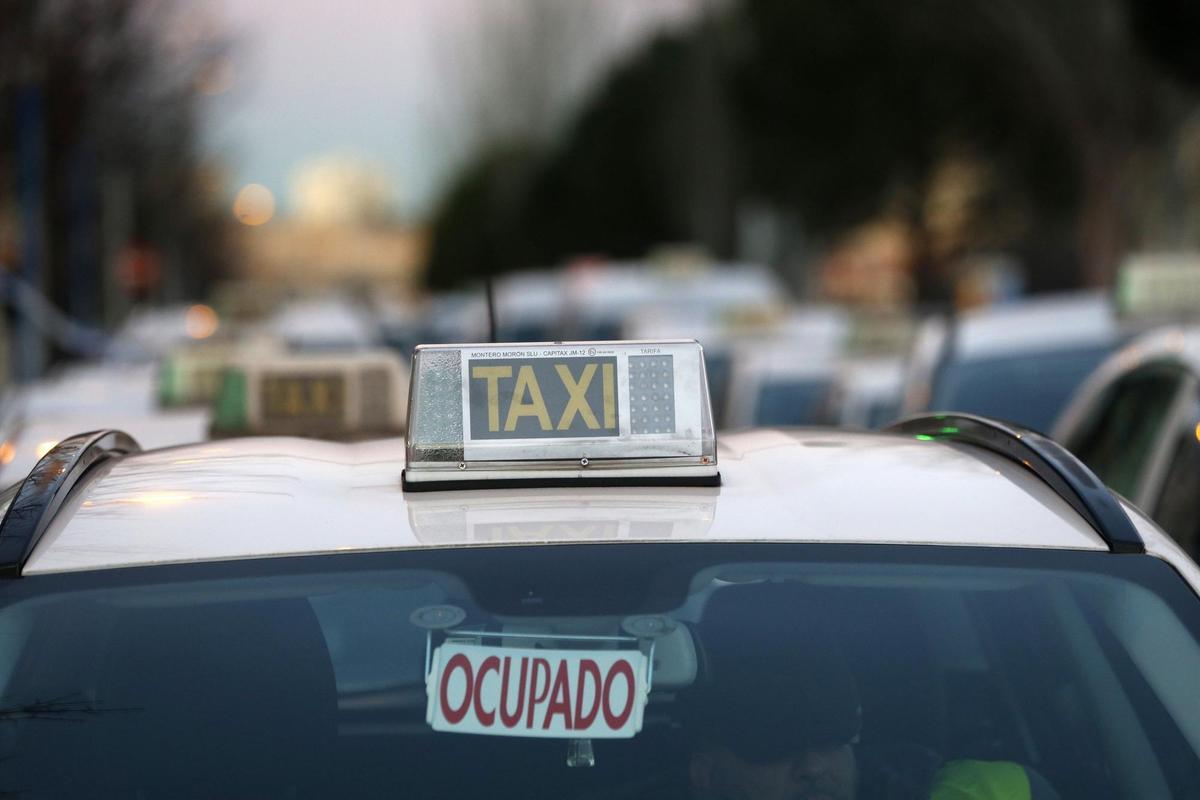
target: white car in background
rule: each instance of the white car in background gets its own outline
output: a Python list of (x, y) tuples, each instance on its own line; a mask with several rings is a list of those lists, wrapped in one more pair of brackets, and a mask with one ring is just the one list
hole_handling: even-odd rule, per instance
[(842, 426), (854, 428), (877, 429), (899, 417), (901, 405), (905, 363), (899, 356), (865, 356), (846, 359), (840, 364), (828, 405), (833, 411), (833, 421)]
[(264, 325), (265, 332), (283, 341), (288, 348), (299, 351), (345, 352), (381, 346), (382, 334), (378, 322), (366, 309), (347, 299), (335, 298), (293, 300), (285, 303)]
[(1104, 482), (1143, 509), (1194, 556), (1200, 551), (1200, 327), (1172, 326), (1143, 335), (1106, 360), (1079, 389), (1053, 428), (1053, 436), (1081, 458)]
[(206, 441), (212, 413), (206, 408), (164, 410), (157, 405), (158, 368), (150, 363), (133, 364), (103, 361), (66, 367), (41, 380), (11, 389), (6, 396), (0, 428), (0, 482), (8, 484), (26, 475), (36, 462), (61, 440), (80, 431), (119, 428), (135, 436), (148, 447), (162, 447)]
[(916, 337), (904, 394), (904, 414), (924, 410), (949, 410), (976, 413), (1016, 423), (1037, 430), (1048, 431), (1072, 393), (1101, 361), (1122, 343), (1124, 333), (1108, 296), (1101, 291), (1040, 296), (1015, 303), (970, 310), (949, 321), (937, 318), (926, 321)]

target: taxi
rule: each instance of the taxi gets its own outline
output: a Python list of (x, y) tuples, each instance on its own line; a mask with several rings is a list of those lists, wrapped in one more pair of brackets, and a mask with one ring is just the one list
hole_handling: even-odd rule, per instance
[(202, 441), (207, 438), (210, 419), (207, 408), (158, 408), (154, 401), (155, 370), (152, 364), (90, 363), (63, 368), (44, 378), (15, 388), (8, 393), (0, 412), (0, 481), (6, 484), (26, 475), (41, 458), (60, 441), (81, 431), (104, 426), (117, 426), (133, 435), (147, 447), (163, 447)]
[(902, 410), (908, 414), (927, 409), (951, 408), (1005, 419), (1041, 431), (1048, 431), (1073, 392), (1106, 357), (1119, 348), (1126, 336), (1111, 299), (1102, 292), (1089, 291), (1040, 296), (1018, 302), (968, 310), (950, 321), (937, 317), (928, 318), (919, 329), (911, 349)]
[(250, 437), (147, 452), (121, 431), (97, 431), (63, 440), (0, 499), (0, 791), (33, 796), (659, 798), (1190, 798), (1200, 783), (1200, 571), (1170, 538), (1051, 439), (968, 414), (911, 417), (882, 432), (761, 429), (715, 438), (701, 347), (694, 340), (427, 346), (414, 353), (407, 438), (349, 443)]
[(1054, 437), (1075, 452), (1107, 484), (1143, 508), (1192, 555), (1200, 552), (1200, 432), (1200, 328), (1194, 326), (1169, 326), (1141, 336), (1106, 360), (1080, 388), (1054, 426)]

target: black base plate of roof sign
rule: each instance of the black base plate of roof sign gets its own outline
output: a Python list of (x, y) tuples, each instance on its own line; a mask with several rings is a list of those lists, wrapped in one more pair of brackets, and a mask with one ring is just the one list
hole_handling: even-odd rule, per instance
[(407, 492), (453, 491), (524, 488), (586, 488), (609, 487), (693, 487), (709, 488), (721, 486), (721, 474), (697, 476), (651, 476), (647, 477), (617, 476), (542, 478), (472, 479), (414, 482), (408, 480), (403, 470), (401, 480), (402, 489)]

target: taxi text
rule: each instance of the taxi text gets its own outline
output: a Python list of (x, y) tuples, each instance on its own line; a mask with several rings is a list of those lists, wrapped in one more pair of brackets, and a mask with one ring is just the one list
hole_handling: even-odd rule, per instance
[(548, 438), (590, 436), (614, 436), (618, 434), (618, 412), (615, 356), (469, 360), (469, 396), (471, 435), (476, 439), (517, 438)]
[(628, 738), (640, 730), (644, 692), (645, 659), (639, 652), (522, 650), (464, 645), (447, 645), (439, 649), (440, 661), (429, 685), (429, 718), (434, 730), (491, 735), (578, 738)]

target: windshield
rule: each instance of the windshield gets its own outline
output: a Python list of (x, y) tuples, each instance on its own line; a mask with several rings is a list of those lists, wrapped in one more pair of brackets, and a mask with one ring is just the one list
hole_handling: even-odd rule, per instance
[(1193, 798), (1200, 783), (1200, 723), (1194, 683), (1200, 668), (1196, 598), (1171, 568), (1156, 559), (1098, 553), (886, 546), (640, 544), (489, 548), (252, 561), (27, 578), (5, 583), (0, 618), (0, 792), (34, 796), (535, 798), (664, 797), (924, 798), (948, 780), (1016, 780), (1040, 798)]
[(1048, 431), (1075, 389), (1112, 350), (1108, 344), (949, 362), (938, 372), (930, 408), (980, 414), (1016, 423), (1037, 431)]

